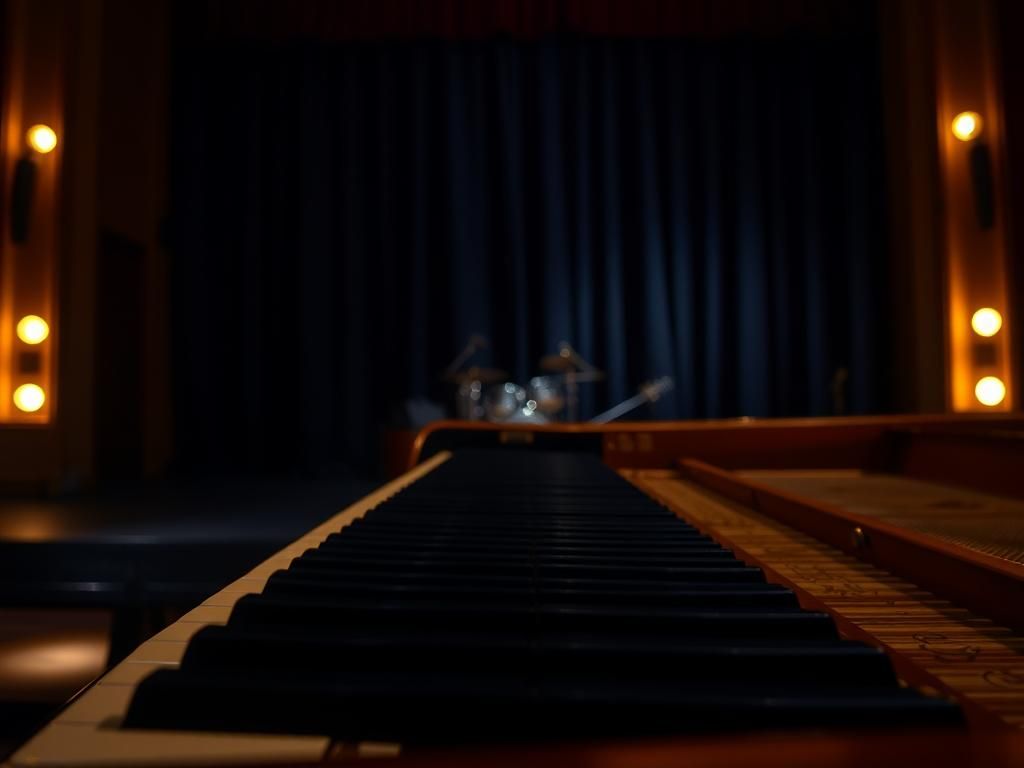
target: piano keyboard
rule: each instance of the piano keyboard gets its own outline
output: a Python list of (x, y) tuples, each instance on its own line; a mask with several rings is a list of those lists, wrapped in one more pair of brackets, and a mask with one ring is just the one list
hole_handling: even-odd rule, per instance
[[(785, 727), (892, 727), (957, 724), (961, 716), (955, 705), (899, 684), (883, 651), (841, 638), (828, 614), (802, 610), (791, 590), (767, 583), (760, 569), (745, 564), (592, 457), (581, 454), (469, 451), (437, 456), (405, 479), (405, 489), (389, 488), (313, 532), (148, 643), (67, 710), (63, 725), (74, 725), (73, 709), (91, 709), (92, 762), (104, 750), (106, 762), (132, 761), (131, 739), (156, 738), (175, 743), (170, 760), (216, 759), (211, 744), (247, 759), (317, 759), (333, 741), (411, 745), (610, 738)], [(60, 718), (14, 756), (13, 765), (75, 764), (53, 741)], [(176, 644), (160, 663), (141, 660), (158, 656), (153, 641)]]

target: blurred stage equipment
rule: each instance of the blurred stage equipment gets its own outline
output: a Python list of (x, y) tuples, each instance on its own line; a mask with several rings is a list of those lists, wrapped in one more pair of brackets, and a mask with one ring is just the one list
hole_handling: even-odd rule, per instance
[(528, 391), (528, 399), (536, 404), (535, 410), (549, 418), (554, 418), (566, 407), (566, 399), (563, 389), (564, 381), (562, 377), (548, 375), (534, 377), (529, 380)]
[(644, 383), (640, 388), (638, 394), (620, 403), (590, 420), (590, 423), (608, 423), (624, 415), (646, 403), (656, 401), (664, 394), (674, 388), (674, 382), (671, 377), (665, 376), (656, 380)]
[(532, 398), (524, 387), (511, 382), (505, 382), (499, 386), (491, 387), (485, 397), (485, 413), (489, 421), (499, 423), (531, 423), (536, 424), (547, 423), (549, 419), (544, 413), (540, 412), (537, 401)]
[(502, 422), (508, 420), (520, 409), (525, 406), (527, 399), (526, 391), (523, 387), (511, 382), (505, 382), (497, 386), (489, 388), (484, 399), (484, 409), (488, 420), (495, 422)]
[(544, 356), (540, 362), (540, 366), (543, 370), (560, 374), (564, 383), (565, 391), (566, 421), (573, 422), (577, 421), (579, 416), (579, 407), (578, 384), (583, 383), (591, 383), (605, 379), (605, 374), (582, 357), (576, 351), (566, 340), (559, 343), (559, 350), (557, 354)]
[(475, 420), (480, 420), (485, 416), (484, 399), (484, 385), (493, 384), (507, 380), (507, 372), (497, 369), (472, 367), (466, 370), (454, 374), (446, 379), (457, 384), (456, 397), (456, 415), (458, 419)]
[(484, 385), (504, 381), (507, 377), (507, 373), (501, 370), (474, 366), (461, 370), (466, 363), (479, 351), (488, 348), (489, 344), (486, 338), (478, 334), (473, 334), (468, 340), (466, 345), (444, 370), (441, 377), (444, 381), (456, 384), (455, 407), (456, 418), (467, 420), (481, 420), (485, 415), (483, 398)]
[(484, 419), (496, 423), (530, 423), (539, 424), (559, 420), (578, 421), (578, 388), (580, 383), (591, 383), (602, 380), (605, 374), (578, 354), (567, 341), (560, 342), (558, 352), (541, 358), (538, 365), (545, 373), (531, 378), (526, 387), (509, 380), (506, 372), (497, 368), (464, 367), (479, 350), (488, 348), (488, 341), (480, 335), (472, 335), (465, 347), (444, 370), (443, 379), (457, 385), (455, 396), (455, 412), (458, 419), (478, 421)]
[(489, 345), (487, 339), (480, 335), (474, 334), (469, 338), (465, 347), (452, 361), (445, 369), (443, 375), (444, 380), (452, 381), (464, 364), (468, 362), (477, 351), (487, 349)]

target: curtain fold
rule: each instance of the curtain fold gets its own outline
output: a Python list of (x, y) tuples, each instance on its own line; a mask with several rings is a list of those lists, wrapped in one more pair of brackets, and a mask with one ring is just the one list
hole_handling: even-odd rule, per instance
[(585, 418), (633, 394), (642, 381), (670, 374), (677, 388), (645, 413), (660, 418), (802, 415), (879, 411), (888, 406), (884, 375), (886, 337), (877, 316), (886, 293), (880, 186), (882, 160), (875, 52), (869, 39), (845, 38), (826, 42), (796, 39), (719, 42), (579, 40), (196, 45), (177, 51), (172, 132), (172, 208), (177, 448), (185, 466), (373, 464), (379, 429), (409, 397), (451, 398), (438, 374), (474, 332), (492, 341), (476, 362), (502, 367), (519, 383), (540, 372), (537, 360), (564, 339), (609, 374), (606, 382), (585, 387), (580, 404)]

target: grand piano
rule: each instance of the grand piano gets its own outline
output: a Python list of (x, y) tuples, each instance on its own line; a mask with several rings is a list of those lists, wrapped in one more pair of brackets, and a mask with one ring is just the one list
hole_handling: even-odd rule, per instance
[(1014, 765), (1024, 757), (1024, 418), (992, 415), (536, 426), (437, 422), (418, 435), (406, 473), (303, 536), (147, 641), (73, 700), (10, 759), (10, 766), (320, 764), (374, 758), (401, 765), (553, 764), (626, 765), (904, 765), (925, 760), (937, 765)]

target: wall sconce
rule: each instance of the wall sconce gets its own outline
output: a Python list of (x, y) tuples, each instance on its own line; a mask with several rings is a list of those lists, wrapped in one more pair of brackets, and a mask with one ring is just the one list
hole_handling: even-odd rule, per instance
[(31, 127), (26, 134), (26, 138), (29, 145), (34, 151), (40, 154), (47, 154), (54, 150), (57, 144), (57, 136), (53, 129), (44, 124), (38, 124)]
[(985, 307), (977, 310), (973, 315), (971, 321), (972, 328), (977, 335), (984, 337), (992, 337), (1002, 328), (1002, 315), (996, 310), (989, 307)]
[(28, 315), (20, 319), (16, 327), (16, 332), (19, 339), (26, 344), (33, 345), (37, 345), (44, 341), (49, 335), (49, 326), (43, 318), (35, 315)]
[(45, 404), (45, 391), (37, 384), (28, 383), (17, 387), (13, 394), (13, 400), (16, 407), (20, 410), (27, 413), (33, 413), (39, 410)]
[(971, 111), (965, 111), (956, 115), (952, 122), (951, 127), (953, 134), (961, 141), (968, 142), (978, 137), (982, 128), (982, 121), (981, 117), (978, 113)]
[(32, 125), (25, 135), (28, 148), (16, 164), (11, 201), (11, 235), (13, 243), (20, 244), (27, 241), (33, 195), (37, 172), (37, 168), (34, 156), (47, 154), (53, 151), (57, 144), (57, 137), (52, 128), (43, 124)]
[(1004, 400), (1006, 393), (1006, 386), (1000, 378), (993, 376), (987, 376), (982, 378), (976, 383), (975, 390), (975, 396), (980, 403), (986, 406), (993, 407), (999, 405)]

